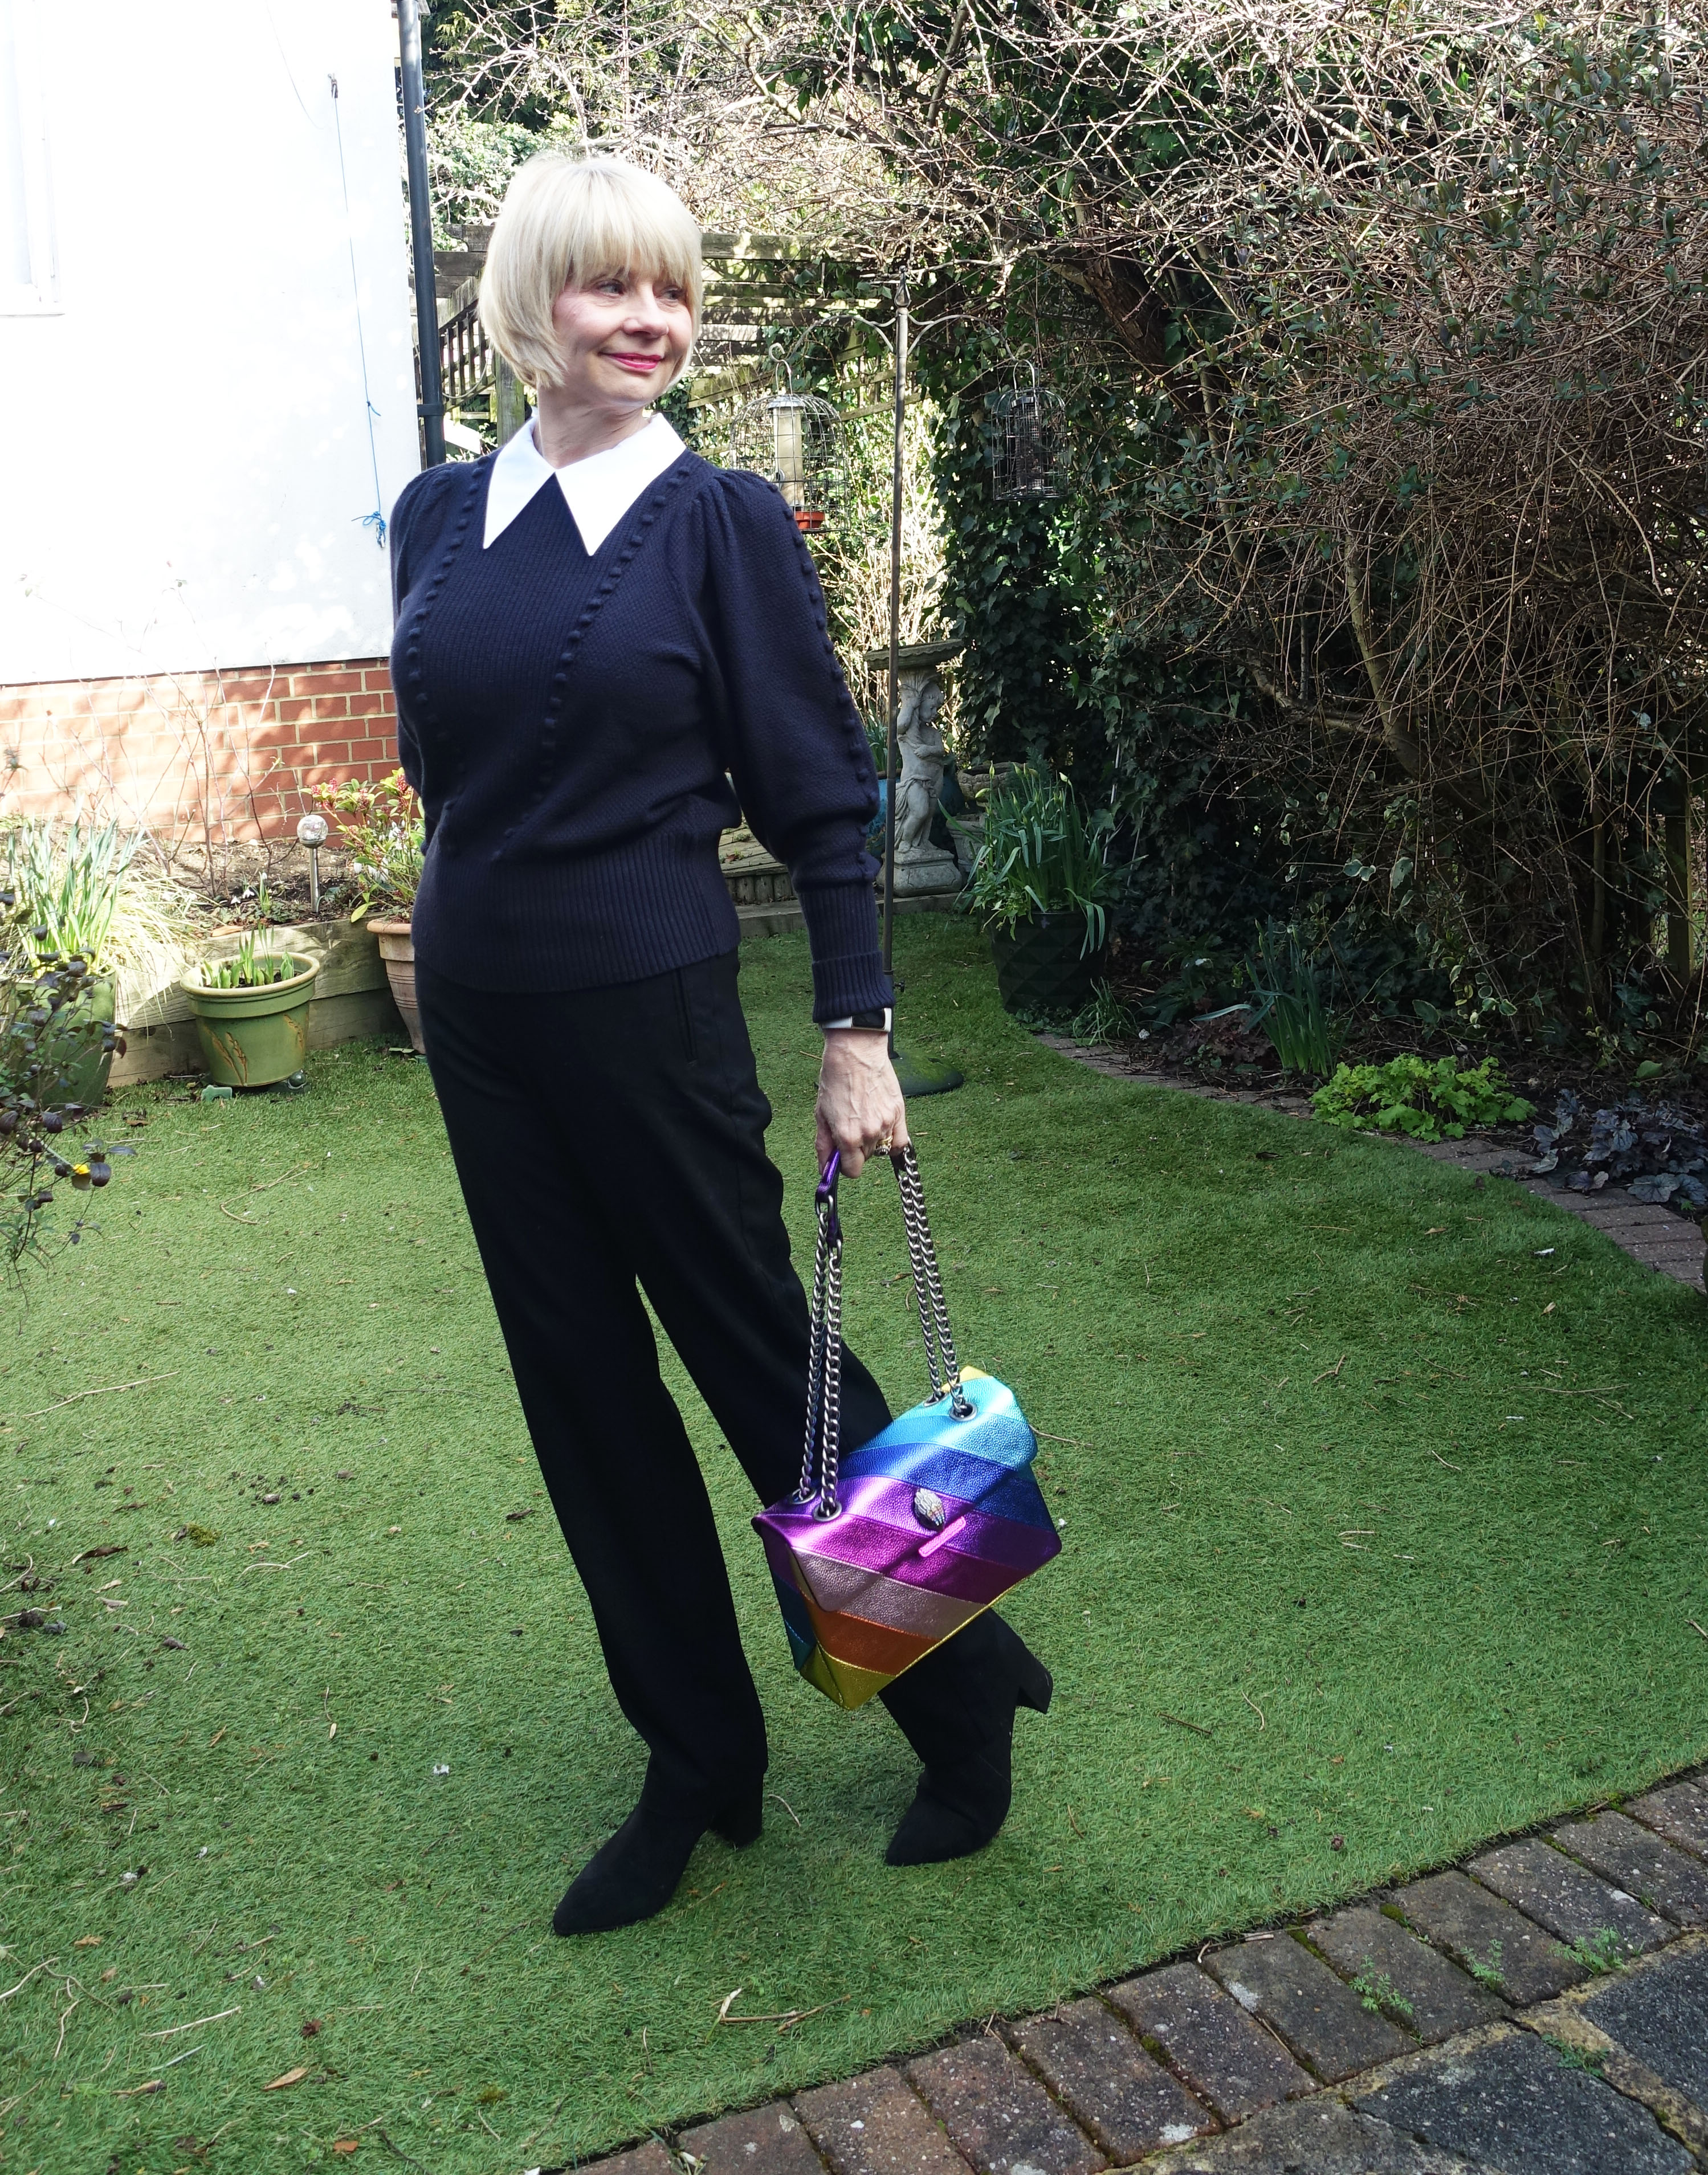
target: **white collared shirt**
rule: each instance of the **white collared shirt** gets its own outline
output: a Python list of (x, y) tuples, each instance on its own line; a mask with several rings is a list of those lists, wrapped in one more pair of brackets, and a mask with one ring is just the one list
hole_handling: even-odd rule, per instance
[(545, 461), (536, 446), (532, 420), (514, 434), (497, 453), (488, 483), (483, 546), (488, 548), (549, 480), (558, 483), (588, 555), (595, 553), (641, 494), (675, 462), (685, 449), (683, 442), (664, 416), (654, 413), (641, 429), (614, 446), (556, 469)]

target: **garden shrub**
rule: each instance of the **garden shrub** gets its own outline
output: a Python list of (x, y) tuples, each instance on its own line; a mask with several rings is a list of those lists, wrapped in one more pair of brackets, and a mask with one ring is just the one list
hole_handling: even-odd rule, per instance
[(1462, 1138), (1468, 1126), (1521, 1122), (1534, 1115), (1534, 1104), (1513, 1093), (1493, 1057), (1465, 1069), (1451, 1056), (1432, 1061), (1413, 1055), (1402, 1055), (1384, 1064), (1339, 1065), (1327, 1084), (1314, 1092), (1312, 1100), (1316, 1117), (1343, 1129), (1397, 1132), (1423, 1142)]
[[(1467, 0), (1432, 0), (1396, 38), (1384, 12), (1263, 6), (1237, 19), (1192, 0), (1146, 0), (1077, 18), (1073, 38), (1031, 0), (938, 0), (902, 14), (762, 13), (752, 34), (802, 107), (878, 141), (957, 278), (950, 336), (921, 361), (939, 399), (960, 396), (939, 474), (950, 507), (952, 603), (969, 637), (968, 713), (1003, 752), (1046, 759), (1090, 797), (1125, 803), (1142, 871), (1130, 893), (1141, 943), (1202, 950), (1217, 918), (1353, 919), (1369, 939), (1387, 928), (1450, 991), (1461, 1028), (1640, 1033), (1664, 980), (1655, 923), (1682, 900), (1703, 690), (1700, 440), (1708, 405), (1708, 210), (1698, 180), (1708, 42), (1694, 21), (1621, 3), (1498, 18)], [(983, 447), (985, 399), (1033, 369), (1060, 406), (1059, 500), (995, 501)]]
[[(1423, 0), (1404, 14), (1270, 0), (1231, 13), (1205, 0), (1133, 0), (1065, 15), (1036, 0), (924, 0), (903, 10), (774, 0), (752, 8), (456, 0), (429, 24), (437, 195), (445, 222), (485, 219), (529, 141), (599, 142), (670, 175), (708, 228), (780, 232), (790, 247), (756, 266), (754, 317), (773, 337), (762, 367), (834, 397), (850, 428), (850, 517), (819, 546), (837, 636), (856, 657), (887, 600), (887, 364), (881, 346), (896, 267), (914, 267), (911, 448), (931, 434), (942, 518), (904, 552), (904, 610), (923, 627), (938, 603), (968, 644), (956, 690), (962, 753), (1033, 762), (1120, 818), (1112, 849), (1133, 865), (1119, 921), (1136, 956), (1170, 968), (1272, 917), (1330, 947), (1348, 983), (1353, 958), (1387, 961), (1357, 1002), (1432, 1025), (1592, 1039), (1609, 1057), (1678, 1017), (1708, 656), (1701, 452), (1708, 409), (1708, 205), (1700, 180), (1708, 40), (1696, 12), (1607, 0), (1503, 14), (1470, 0)], [(1060, 428), (1044, 465), (1060, 493), (998, 497), (989, 458), (993, 399), (1038, 387)]]
[[(98, 1193), (111, 1181), (113, 1160), (133, 1153), (127, 1144), (106, 1145), (84, 1134), (90, 1113), (67, 1097), (67, 1084), (93, 1055), (123, 1052), (123, 1038), (93, 1003), (96, 984), (84, 957), (51, 958), (41, 956), (41, 931), (20, 912), (14, 894), (0, 892), (0, 1263), (14, 1272), (45, 1254), (57, 1187), (68, 1186), (76, 1197)], [(77, 1245), (85, 1221), (81, 1212), (58, 1234), (65, 1244)]]

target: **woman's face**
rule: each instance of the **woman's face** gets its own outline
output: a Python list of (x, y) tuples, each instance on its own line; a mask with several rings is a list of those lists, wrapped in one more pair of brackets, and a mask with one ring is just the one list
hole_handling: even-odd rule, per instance
[(664, 276), (623, 272), (597, 274), (584, 285), (572, 279), (557, 297), (551, 312), (563, 364), (559, 397), (577, 406), (604, 410), (638, 410), (655, 399), (674, 382), (686, 358), (692, 338), (691, 313), (687, 290)]

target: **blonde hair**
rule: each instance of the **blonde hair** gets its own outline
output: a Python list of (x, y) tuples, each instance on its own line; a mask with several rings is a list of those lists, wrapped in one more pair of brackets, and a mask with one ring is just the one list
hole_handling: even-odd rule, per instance
[(494, 345), (521, 380), (532, 386), (557, 383), (561, 361), (552, 318), (553, 303), (572, 279), (584, 283), (608, 273), (637, 273), (675, 280), (688, 296), (695, 334), (699, 329), (704, 288), (698, 225), (680, 198), (664, 180), (623, 160), (606, 156), (545, 153), (527, 160), (509, 184), (490, 243), (480, 292), (480, 316)]

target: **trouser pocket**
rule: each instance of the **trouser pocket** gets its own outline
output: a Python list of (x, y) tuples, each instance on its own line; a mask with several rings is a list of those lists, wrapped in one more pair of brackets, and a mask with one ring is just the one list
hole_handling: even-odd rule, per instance
[(683, 1063), (697, 1066), (700, 1059), (700, 1040), (697, 1031), (691, 992), (689, 987), (686, 970), (678, 968), (670, 975), (672, 995), (675, 1012), (680, 1055)]

